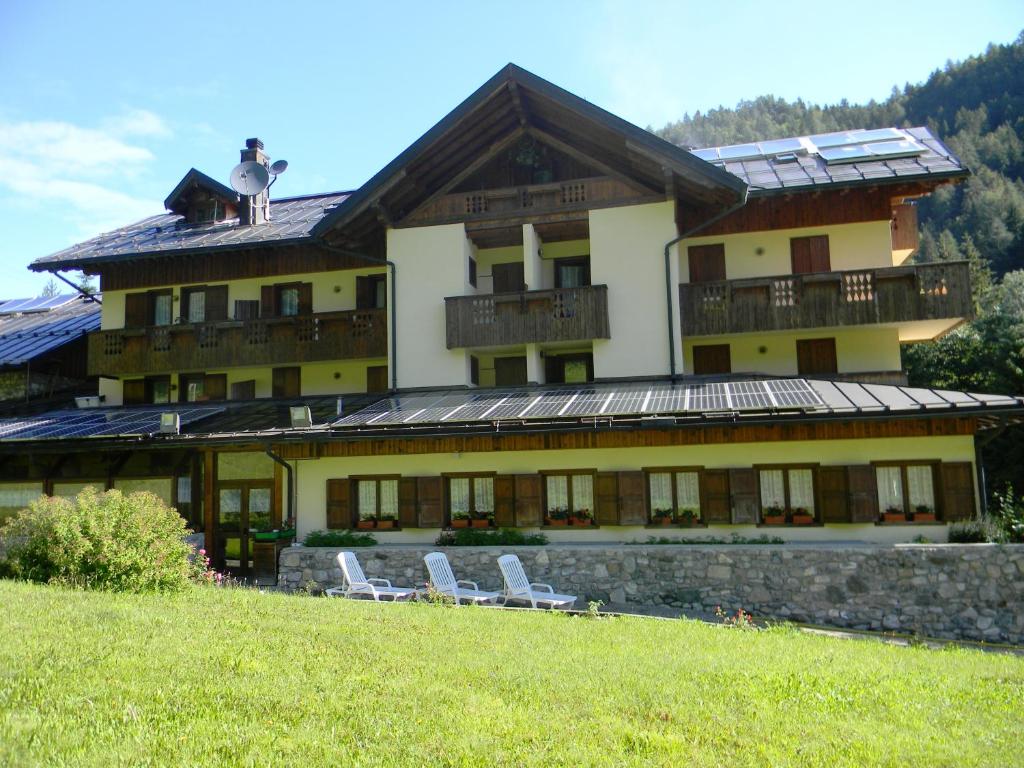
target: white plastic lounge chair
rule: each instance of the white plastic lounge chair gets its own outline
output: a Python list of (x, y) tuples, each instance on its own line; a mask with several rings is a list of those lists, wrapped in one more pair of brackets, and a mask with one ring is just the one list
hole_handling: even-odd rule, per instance
[(552, 608), (564, 607), (571, 608), (577, 600), (576, 596), (566, 595), (554, 593), (550, 585), (542, 583), (533, 583), (529, 582), (521, 562), (517, 556), (513, 554), (499, 556), (498, 562), (505, 584), (504, 600), (520, 600), (529, 602), (534, 609), (540, 605), (547, 605)]
[(496, 601), (502, 594), (497, 592), (480, 591), (477, 582), (462, 580), (456, 580), (446, 555), (440, 552), (433, 552), (426, 555), (424, 559), (429, 574), (431, 586), (440, 593), (454, 598), (457, 606), (463, 603), (482, 603)]
[(370, 596), (374, 601), (379, 601), (384, 597), (388, 597), (395, 601), (413, 596), (418, 591), (414, 588), (394, 587), (388, 579), (367, 579), (364, 574), (355, 554), (351, 550), (338, 553), (336, 560), (343, 574), (344, 586), (325, 589), (325, 595), (332, 596), (354, 597), (359, 596)]

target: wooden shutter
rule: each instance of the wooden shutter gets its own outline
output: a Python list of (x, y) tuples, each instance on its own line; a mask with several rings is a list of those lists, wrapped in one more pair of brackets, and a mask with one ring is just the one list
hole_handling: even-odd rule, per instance
[(417, 506), (417, 478), (403, 477), (398, 480), (398, 488), (399, 526), (405, 528), (418, 527), (419, 521)]
[(328, 479), (327, 483), (326, 496), (326, 521), (328, 529), (348, 529), (353, 525), (349, 502), (351, 482), (347, 479)]
[(492, 265), (492, 293), (518, 292), (524, 290), (524, 266), (522, 262), (503, 263)]
[(726, 279), (724, 243), (688, 247), (689, 283), (695, 283), (721, 281)]
[(182, 288), (180, 295), (179, 315), (182, 323), (189, 323), (189, 311), (192, 293), (195, 292), (196, 288)]
[(704, 470), (702, 474), (703, 490), (702, 516), (705, 523), (716, 523), (727, 524), (731, 522), (729, 483), (729, 472), (724, 469), (715, 469), (711, 470)]
[(479, 385), (480, 379), (480, 372), (479, 359), (474, 355), (470, 355), (470, 379), (472, 384)]
[(646, 495), (645, 491), (646, 479), (645, 473), (641, 471), (618, 472), (618, 521), (620, 525), (646, 525), (648, 521), (646, 506)]
[(495, 386), (501, 387), (523, 385), (527, 384), (527, 362), (525, 357), (503, 357), (494, 359), (495, 381)]
[(375, 307), (375, 282), (373, 276), (356, 276), (356, 309), (370, 309)]
[(255, 399), (255, 380), (252, 379), (243, 381), (236, 382), (231, 385), (231, 400), (250, 400)]
[(837, 373), (837, 365), (836, 346), (834, 338), (825, 338), (823, 339), (800, 340), (796, 341), (797, 353), (798, 373), (802, 375), (827, 374)]
[(275, 398), (295, 398), (300, 396), (301, 392), (300, 367), (272, 368), (272, 396)]
[(715, 345), (694, 345), (693, 350), (694, 374), (699, 375), (726, 374), (731, 372), (730, 344), (717, 344)]
[(495, 516), (495, 526), (500, 527), (512, 527), (516, 524), (515, 495), (515, 480), (513, 475), (498, 475), (493, 480)]
[(442, 527), (444, 517), (442, 501), (442, 477), (420, 477), (415, 479), (416, 483), (416, 506), (419, 528)]
[(367, 381), (365, 390), (369, 393), (386, 392), (388, 389), (388, 370), (387, 366), (368, 366), (366, 372)]
[(203, 385), (203, 392), (206, 400), (222, 400), (226, 399), (227, 391), (227, 381), (226, 374), (205, 375)]
[(228, 285), (211, 286), (206, 289), (205, 306), (205, 320), (208, 322), (220, 322), (228, 319)]
[(618, 474), (614, 472), (598, 472), (596, 476), (595, 509), (595, 520), (598, 525), (617, 525), (619, 520), (618, 509)]
[(276, 297), (276, 286), (272, 285), (263, 285), (261, 289), (260, 317), (265, 318), (271, 318), (277, 316)]
[(125, 328), (136, 328), (143, 327), (150, 325), (149, 306), (150, 306), (148, 293), (143, 292), (139, 293), (130, 293), (125, 295)]
[(246, 321), (253, 320), (259, 318), (260, 301), (256, 300), (236, 300), (234, 303), (234, 320)]
[(817, 468), (817, 479), (820, 497), (821, 512), (820, 519), (825, 523), (846, 523), (851, 522), (847, 477), (847, 468), (843, 466), (827, 466)]
[(477, 288), (477, 263), (472, 257), (468, 257), (468, 280), (470, 285)]
[(791, 238), (791, 255), (792, 273), (797, 274), (804, 274), (818, 272), (831, 272), (830, 262), (829, 243), (828, 235), (818, 236)]
[(731, 520), (732, 524), (756, 524), (759, 518), (758, 473), (755, 469), (728, 469), (730, 496)]
[(879, 520), (877, 480), (876, 471), (873, 466), (858, 465), (847, 467), (847, 477), (849, 504), (849, 521), (856, 523), (872, 523)]
[(123, 381), (123, 404), (130, 405), (141, 404), (145, 402), (145, 379), (134, 379)]
[(540, 526), (543, 521), (542, 498), (542, 484), (543, 478), (540, 474), (514, 475), (514, 494), (515, 524), (519, 527), (533, 527)]
[(300, 283), (298, 286), (298, 315), (311, 315), (313, 311), (312, 283)]
[(940, 488), (941, 486), (942, 519), (947, 522), (970, 519), (975, 516), (974, 468), (972, 463), (968, 462), (941, 463), (938, 467), (941, 477)]

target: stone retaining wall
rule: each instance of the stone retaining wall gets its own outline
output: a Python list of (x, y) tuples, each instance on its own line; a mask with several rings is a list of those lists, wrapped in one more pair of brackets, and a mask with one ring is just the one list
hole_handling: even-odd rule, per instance
[[(461, 547), (444, 549), (458, 578), (478, 581), (482, 590), (502, 588), (496, 558), (506, 552), (518, 553), (531, 580), (551, 583), (555, 590), (605, 602), (668, 606), (703, 611), (744, 609), (762, 617), (862, 629), (908, 632), (933, 637), (1024, 644), (1024, 545), (966, 545), (827, 546), (817, 545), (702, 546), (694, 545), (551, 545), (543, 547)], [(397, 546), (356, 549), (367, 576), (389, 578), (397, 585), (423, 586), (426, 578), (422, 557), (437, 547)], [(290, 592), (313, 582), (320, 587), (341, 584), (341, 574), (334, 562), (337, 549), (292, 547), (282, 552), (279, 585)]]

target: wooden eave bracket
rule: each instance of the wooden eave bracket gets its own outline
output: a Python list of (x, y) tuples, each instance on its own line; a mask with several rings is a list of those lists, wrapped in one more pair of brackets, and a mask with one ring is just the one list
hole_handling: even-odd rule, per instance
[(522, 128), (526, 128), (528, 121), (528, 115), (522, 102), (521, 95), (519, 91), (518, 84), (514, 81), (509, 81), (508, 86), (509, 92), (512, 99), (514, 108)]

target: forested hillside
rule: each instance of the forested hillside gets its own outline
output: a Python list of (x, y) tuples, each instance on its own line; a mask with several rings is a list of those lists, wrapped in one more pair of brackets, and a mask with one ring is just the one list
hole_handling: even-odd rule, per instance
[[(764, 96), (740, 103), (735, 109), (722, 108), (686, 116), (656, 132), (674, 143), (694, 148), (857, 128), (929, 126), (962, 160), (973, 173), (964, 184), (944, 186), (920, 203), (921, 244), (916, 261), (969, 259), (974, 263), (973, 280), (978, 318), (936, 342), (904, 347), (903, 359), (912, 384), (984, 392), (1024, 394), (1024, 270), (1024, 251), (1024, 32), (1010, 45), (992, 45), (982, 54), (935, 71), (925, 83), (896, 88), (884, 102), (822, 106)], [(1011, 481), (1019, 491), (1024, 490), (1024, 428), (1014, 426), (984, 448), (990, 493)]]

